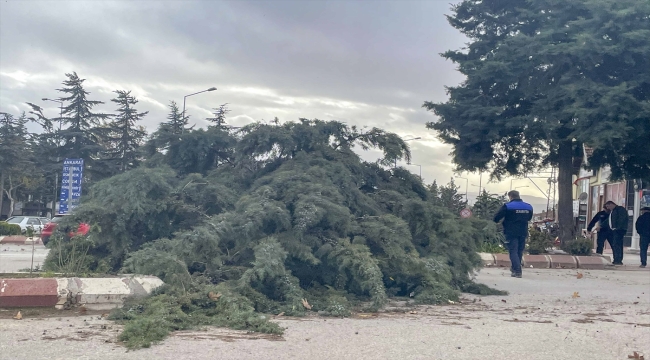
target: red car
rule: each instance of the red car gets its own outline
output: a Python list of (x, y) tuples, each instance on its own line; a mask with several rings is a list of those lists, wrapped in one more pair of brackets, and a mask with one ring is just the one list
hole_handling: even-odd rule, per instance
[[(45, 224), (42, 230), (40, 235), (42, 243), (46, 245), (56, 228), (57, 224), (64, 216), (56, 216), (50, 220), (47, 224)], [(78, 235), (86, 235), (90, 229), (90, 225), (85, 223), (80, 223), (78, 227), (76, 232), (69, 232), (68, 236), (72, 237)]]

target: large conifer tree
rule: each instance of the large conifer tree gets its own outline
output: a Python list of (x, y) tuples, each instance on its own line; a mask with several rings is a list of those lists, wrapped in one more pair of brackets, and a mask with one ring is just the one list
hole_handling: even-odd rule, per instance
[(467, 77), (460, 86), (448, 87), (450, 99), (444, 103), (425, 102), (424, 106), (440, 117), (426, 126), (437, 131), (443, 142), (453, 145), (453, 159), (459, 171), (489, 171), (497, 179), (507, 175), (522, 175), (551, 166), (558, 166), (560, 238), (565, 241), (573, 237), (572, 200), (572, 175), (578, 168), (583, 143), (595, 149), (588, 166), (596, 168), (610, 164), (614, 177), (650, 177), (650, 152), (642, 146), (650, 136), (650, 2), (633, 0), (585, 0), (567, 1), (545, 0), (528, 1), (518, 0), (467, 0), (455, 6), (448, 22), (472, 40), (466, 50), (445, 52), (443, 56), (458, 64), (458, 70)]
[(138, 158), (138, 150), (146, 135), (146, 131), (140, 126), (135, 124), (148, 114), (148, 112), (139, 113), (133, 106), (138, 102), (136, 98), (131, 95), (130, 91), (116, 90), (117, 97), (111, 100), (118, 105), (117, 113), (108, 127), (108, 139), (112, 147), (106, 151), (108, 156), (116, 165), (116, 169), (121, 173), (137, 166)]
[(66, 75), (68, 79), (63, 82), (64, 87), (57, 90), (67, 95), (59, 99), (69, 104), (63, 107), (63, 117), (62, 122), (65, 127), (56, 134), (63, 142), (60, 154), (61, 158), (83, 158), (86, 169), (85, 174), (99, 176), (105, 175), (108, 171), (106, 164), (100, 156), (106, 146), (105, 127), (105, 121), (110, 115), (92, 112), (94, 107), (103, 103), (102, 101), (88, 100), (87, 97), (90, 93), (84, 89), (83, 84), (85, 80), (81, 78), (74, 72)]

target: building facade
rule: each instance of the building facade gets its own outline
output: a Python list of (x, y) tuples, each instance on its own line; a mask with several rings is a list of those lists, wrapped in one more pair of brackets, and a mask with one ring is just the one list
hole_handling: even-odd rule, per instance
[[(596, 171), (581, 170), (578, 176), (574, 176), (573, 196), (574, 202), (574, 216), (576, 228), (579, 232), (586, 228), (591, 219), (603, 208), (606, 202), (612, 201), (618, 205), (625, 207), (628, 211), (629, 219), (628, 231), (624, 239), (624, 246), (629, 247), (633, 245), (632, 239), (635, 235), (634, 226), (634, 221), (638, 215), (639, 209), (645, 206), (650, 206), (650, 184), (636, 180), (610, 181), (611, 172), (609, 168), (603, 168)], [(638, 208), (635, 207), (636, 196), (639, 198)]]

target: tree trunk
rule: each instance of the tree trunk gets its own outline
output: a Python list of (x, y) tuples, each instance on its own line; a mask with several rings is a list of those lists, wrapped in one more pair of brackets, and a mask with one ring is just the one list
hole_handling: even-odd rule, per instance
[(9, 184), (9, 188), (8, 190), (3, 188), (3, 189), (9, 200), (10, 207), (8, 215), (8, 217), (14, 216), (13, 215), (15, 203), (15, 190), (23, 184), (22, 182), (18, 184), (15, 187), (13, 184), (11, 175), (10, 174), (8, 178)]
[(5, 175), (4, 172), (1, 172), (0, 175), (0, 218), (1, 220), (3, 206), (4, 192), (4, 179)]
[(570, 140), (559, 143), (558, 151), (558, 188), (559, 194), (558, 209), (559, 236), (561, 244), (573, 239), (575, 235), (575, 230), (574, 226), (572, 196), (573, 192), (572, 185), (572, 174), (573, 170), (572, 157), (572, 142)]

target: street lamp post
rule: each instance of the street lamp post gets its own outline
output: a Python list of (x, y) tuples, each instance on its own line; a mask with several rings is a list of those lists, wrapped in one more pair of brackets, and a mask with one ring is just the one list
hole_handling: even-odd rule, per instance
[[(57, 192), (58, 188), (58, 171), (59, 170), (55, 171), (55, 175), (54, 194), (52, 204), (52, 218), (55, 214), (56, 200), (58, 196)], [(60, 111), (59, 126), (58, 130), (61, 131), (61, 124), (63, 120), (63, 101), (61, 100), (52, 99), (46, 98), (42, 98), (42, 101), (48, 101), (55, 102), (59, 103), (60, 107)], [(58, 133), (55, 139), (57, 146), (59, 146), (58, 137)], [(60, 159), (57, 153), (57, 164), (59, 163)], [(58, 148), (57, 151), (58, 154)]]
[(205, 92), (209, 92), (217, 90), (217, 88), (216, 87), (212, 87), (210, 88), (205, 90), (190, 94), (184, 96), (183, 105), (182, 118), (184, 122), (185, 118), (185, 114), (186, 102), (186, 98), (191, 96), (199, 94)]

